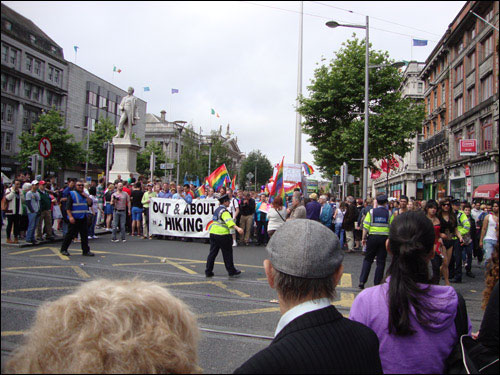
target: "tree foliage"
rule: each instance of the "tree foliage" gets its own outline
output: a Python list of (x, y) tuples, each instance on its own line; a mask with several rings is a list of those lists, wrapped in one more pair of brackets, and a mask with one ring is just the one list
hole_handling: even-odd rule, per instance
[(136, 168), (138, 173), (144, 175), (149, 176), (151, 172), (150, 167), (150, 161), (151, 153), (154, 153), (156, 160), (155, 165), (154, 176), (161, 176), (165, 173), (164, 170), (160, 169), (160, 164), (165, 163), (166, 159), (165, 154), (160, 144), (155, 141), (150, 141), (147, 145), (142, 151), (137, 154), (137, 161)]
[(90, 156), (90, 161), (95, 164), (100, 168), (104, 170), (106, 167), (105, 165), (106, 161), (107, 151), (103, 144), (106, 142), (111, 142), (113, 138), (117, 133), (116, 127), (110, 119), (101, 117), (95, 125), (95, 131), (90, 134), (89, 144)]
[(85, 152), (80, 142), (74, 142), (73, 135), (69, 134), (64, 124), (64, 119), (60, 113), (53, 108), (47, 112), (41, 114), (37, 122), (32, 125), (32, 129), (29, 132), (25, 131), (19, 136), (20, 142), (20, 151), (17, 157), (21, 163), (23, 168), (27, 168), (29, 157), (34, 154), (39, 154), (38, 146), (42, 137), (46, 137), (50, 140), (52, 147), (52, 152), (44, 161), (45, 173), (53, 172), (58, 173), (62, 170), (76, 165), (85, 161)]
[(243, 190), (248, 188), (248, 180), (246, 176), (250, 171), (254, 176), (252, 179), (251, 184), (253, 187), (255, 180), (255, 172), (257, 166), (257, 190), (259, 190), (258, 187), (265, 184), (272, 175), (273, 171), (272, 165), (268, 158), (259, 151), (261, 150), (256, 150), (249, 153), (248, 157), (243, 161), (240, 171), (240, 175), (238, 179), (240, 186)]
[[(365, 40), (359, 41), (354, 35), (352, 40), (347, 41), (328, 65), (322, 65), (315, 70), (315, 75), (308, 89), (310, 93), (310, 98), (300, 97), (298, 112), (304, 117), (303, 131), (310, 136), (309, 142), (314, 146), (313, 154), (316, 164), (324, 176), (330, 178), (343, 162), (347, 162), (353, 175), (360, 172), (360, 163), (351, 159), (359, 159), (363, 158), (364, 132), (364, 118), (360, 114), (364, 113), (365, 59)], [(369, 85), (369, 160), (383, 158), (393, 154), (402, 156), (412, 149), (411, 139), (420, 131), (424, 113), (423, 106), (408, 98), (403, 99), (398, 90), (402, 82), (402, 74), (394, 67), (370, 68)], [(387, 52), (377, 51), (370, 51), (370, 65), (392, 63)]]

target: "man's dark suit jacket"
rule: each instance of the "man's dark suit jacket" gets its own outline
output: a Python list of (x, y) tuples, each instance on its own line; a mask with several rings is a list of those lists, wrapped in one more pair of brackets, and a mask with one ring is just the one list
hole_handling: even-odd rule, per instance
[(379, 354), (379, 342), (375, 333), (369, 328), (357, 322), (346, 319), (340, 314), (334, 306), (329, 307), (307, 313), (295, 319), (286, 325), (267, 348), (257, 353), (236, 370), (235, 373), (247, 374), (254, 373), (327, 373), (331, 374), (344, 373), (360, 374), (365, 373), (382, 373), (382, 369)]

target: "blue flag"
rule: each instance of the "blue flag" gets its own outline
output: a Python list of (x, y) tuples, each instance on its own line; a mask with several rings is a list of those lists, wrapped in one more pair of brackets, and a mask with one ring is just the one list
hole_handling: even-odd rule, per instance
[(171, 92), (172, 94), (179, 93), (179, 90), (177, 89), (171, 89)]
[(150, 87), (144, 87), (144, 91), (147, 92), (145, 91), (150, 91)]
[(413, 46), (426, 46), (428, 42), (428, 40), (425, 40), (413, 39)]
[(74, 48), (75, 52), (77, 52), (77, 50), (79, 47), (75, 45)]

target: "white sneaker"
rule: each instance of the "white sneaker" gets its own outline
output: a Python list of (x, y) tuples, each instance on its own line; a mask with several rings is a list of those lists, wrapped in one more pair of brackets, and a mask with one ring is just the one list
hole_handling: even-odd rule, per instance
[(122, 239), (122, 243), (126, 242), (125, 238), (123, 241)]
[(93, 239), (93, 237), (92, 236), (88, 236), (88, 239)]
[(231, 246), (235, 247), (239, 246), (237, 245), (237, 241), (234, 241), (233, 239), (233, 245)]
[(112, 239), (111, 242), (115, 242), (115, 243), (120, 241), (117, 239)]
[(91, 238), (96, 239), (100, 238), (99, 237), (95, 235)]

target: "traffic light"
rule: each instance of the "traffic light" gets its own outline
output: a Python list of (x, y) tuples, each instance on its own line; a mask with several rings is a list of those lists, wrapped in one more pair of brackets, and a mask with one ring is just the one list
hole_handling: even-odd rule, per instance
[(28, 160), (28, 168), (33, 172), (35, 172), (37, 165), (37, 155), (35, 154), (36, 155), (31, 155)]

